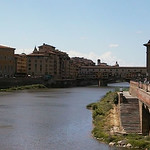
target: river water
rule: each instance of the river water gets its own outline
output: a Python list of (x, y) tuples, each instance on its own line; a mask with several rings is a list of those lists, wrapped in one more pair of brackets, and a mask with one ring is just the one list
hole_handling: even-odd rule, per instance
[(80, 87), (70, 88), (38, 90), (34, 91), (33, 90), (12, 92), (13, 93), (0, 93), (0, 150), (121, 150), (123, 149), (109, 147), (108, 145), (103, 144), (92, 138), (91, 134), (92, 126), (92, 116), (91, 111), (87, 110), (86, 107), (87, 104), (98, 101), (102, 97), (109, 91), (115, 89), (115, 86), (101, 87), (93, 86), (88, 87)]

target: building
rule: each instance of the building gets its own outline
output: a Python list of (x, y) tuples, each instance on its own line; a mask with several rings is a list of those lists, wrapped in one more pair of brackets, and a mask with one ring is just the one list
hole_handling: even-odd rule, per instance
[(14, 54), (15, 48), (13, 48), (5, 46), (0, 45), (0, 77), (13, 77), (15, 73), (15, 61)]
[(71, 58), (70, 61), (70, 79), (77, 79), (78, 73), (79, 68), (76, 64)]
[(15, 75), (18, 76), (25, 76), (27, 73), (27, 58), (26, 54), (22, 53), (23, 54), (15, 54)]
[(108, 64), (106, 63), (102, 63), (100, 59), (97, 60), (97, 65), (100, 66), (108, 66)]
[(57, 68), (54, 68), (54, 65), (57, 58), (55, 54), (56, 53), (50, 52), (38, 51), (36, 47), (35, 48), (32, 54), (27, 55), (27, 74), (33, 76), (43, 76), (47, 75), (54, 76), (57, 74)]
[(71, 59), (75, 65), (80, 66), (78, 67), (83, 66), (95, 66), (95, 64), (92, 60), (84, 58), (85, 57), (72, 57)]
[(81, 79), (111, 79), (111, 78), (114, 79), (130, 79), (128, 80), (132, 79), (134, 80), (137, 79), (143, 79), (146, 75), (146, 67), (119, 67), (118, 65), (114, 66), (104, 66), (98, 65), (96, 66), (81, 66), (81, 68), (80, 68), (78, 77)]
[(72, 57), (71, 60), (71, 73), (70, 71), (71, 77), (74, 77), (72, 78), (77, 79), (78, 78), (81, 66), (95, 66), (95, 64), (92, 60), (81, 57)]
[(70, 74), (70, 58), (67, 53), (60, 51), (56, 49), (55, 48), (55, 47), (44, 43), (44, 44), (38, 47), (39, 49), (38, 51), (36, 47), (35, 48), (32, 54), (27, 55), (27, 72), (29, 75), (36, 76), (49, 76), (54, 78), (55, 79), (65, 79), (69, 78)]

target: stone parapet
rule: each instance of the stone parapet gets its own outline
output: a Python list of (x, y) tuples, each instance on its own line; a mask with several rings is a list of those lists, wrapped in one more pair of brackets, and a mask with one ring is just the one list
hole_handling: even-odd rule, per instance
[(148, 106), (150, 106), (150, 84), (140, 82), (136, 82), (132, 81), (130, 83), (130, 90), (129, 91), (131, 95), (137, 97), (137, 98)]

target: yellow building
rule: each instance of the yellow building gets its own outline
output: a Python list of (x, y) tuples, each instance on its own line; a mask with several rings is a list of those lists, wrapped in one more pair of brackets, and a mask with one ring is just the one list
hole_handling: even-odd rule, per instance
[(57, 77), (57, 59), (58, 59), (55, 53), (51, 52), (52, 51), (37, 50), (35, 46), (34, 52), (28, 55), (27, 56), (27, 74), (33, 76), (42, 76), (49, 75), (55, 77)]
[(16, 65), (15, 69), (16, 68), (15, 72), (16, 76), (25, 76), (27, 73), (27, 58), (26, 54), (22, 53), (24, 54), (15, 54), (15, 67)]
[(70, 58), (67, 53), (61, 51), (57, 49), (54, 48), (56, 47), (43, 43), (43, 45), (39, 46), (39, 52), (47, 53), (51, 52), (49, 53), (53, 53), (55, 54), (54, 67), (55, 77), (58, 79), (66, 79), (70, 77)]
[(5, 46), (0, 45), (0, 77), (13, 77), (15, 73), (15, 63), (14, 52), (15, 48), (13, 48)]
[(37, 50), (36, 46), (32, 54), (27, 55), (27, 71), (28, 75), (35, 76), (44, 76), (48, 75), (51, 76), (56, 79), (64, 79), (69, 78), (70, 68), (70, 64), (69, 66), (70, 59), (67, 53), (54, 49), (56, 48), (50, 45), (44, 44), (41, 46), (39, 46), (39, 50)]

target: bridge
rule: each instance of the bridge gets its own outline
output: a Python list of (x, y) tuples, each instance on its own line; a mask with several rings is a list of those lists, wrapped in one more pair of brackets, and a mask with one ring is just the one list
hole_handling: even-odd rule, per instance
[(149, 135), (150, 133), (150, 84), (146, 83), (130, 81), (130, 88), (129, 92), (120, 92), (119, 95), (119, 105), (120, 119), (120, 123), (121, 129), (123, 133), (136, 133), (145, 135)]
[(97, 65), (95, 66), (81, 66), (80, 71), (79, 69), (77, 80), (84, 81), (97, 81), (97, 84), (100, 86), (107, 85), (107, 83), (111, 83), (117, 81), (117, 80), (122, 81), (128, 81), (137, 79), (140, 80), (146, 78), (146, 67), (127, 67), (111, 66), (107, 66)]

